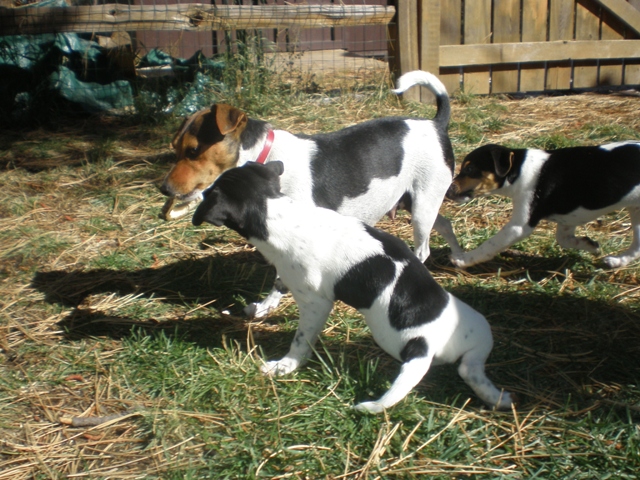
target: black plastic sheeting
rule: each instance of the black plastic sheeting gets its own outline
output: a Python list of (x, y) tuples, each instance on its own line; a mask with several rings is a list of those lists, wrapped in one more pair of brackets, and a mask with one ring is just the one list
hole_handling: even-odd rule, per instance
[[(137, 68), (170, 66), (171, 76), (146, 80), (139, 78), (117, 78), (129, 76), (110, 67), (110, 62), (107, 56), (108, 50), (97, 43), (78, 34), (66, 33), (22, 36), (10, 36), (0, 37), (0, 114), (19, 120), (27, 118), (44, 103), (62, 100), (70, 103), (79, 110), (90, 113), (131, 113), (136, 111), (136, 104), (142, 102), (146, 108), (152, 108), (157, 111), (182, 115), (192, 113), (213, 103), (212, 93), (225, 88), (221, 80), (225, 62), (206, 58), (200, 51), (188, 59), (177, 59), (160, 50), (153, 49), (138, 62)], [(46, 0), (28, 8), (44, 6), (66, 7), (64, 0)]]

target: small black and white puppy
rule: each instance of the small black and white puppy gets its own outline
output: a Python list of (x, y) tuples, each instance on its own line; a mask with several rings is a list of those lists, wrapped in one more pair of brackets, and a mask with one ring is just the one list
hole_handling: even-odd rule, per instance
[(423, 377), (433, 363), (451, 363), (461, 358), (459, 374), (482, 400), (493, 408), (508, 408), (512, 403), (511, 394), (497, 389), (485, 375), (484, 366), (493, 344), (490, 326), (482, 315), (441, 288), (422, 263), (400, 239), (376, 229), (358, 219), (307, 203), (294, 201), (280, 192), (280, 175), (284, 170), (282, 162), (274, 161), (266, 164), (250, 163), (224, 172), (207, 192), (204, 200), (193, 214), (193, 225), (200, 225), (205, 221), (217, 226), (225, 225), (248, 239), (276, 268), (281, 279), (290, 290), (299, 307), (299, 325), (288, 354), (282, 359), (265, 363), (261, 371), (267, 375), (282, 375), (292, 372), (308, 359), (336, 300), (340, 300), (356, 308), (363, 314), (375, 340), (386, 352), (402, 362), (400, 374), (391, 387), (379, 400), (361, 403), (356, 406), (358, 410), (378, 413), (402, 400)]
[(617, 255), (606, 256), (603, 260), (607, 268), (621, 268), (640, 257), (640, 141), (627, 141), (597, 146), (573, 147), (547, 151), (535, 149), (513, 149), (491, 144), (480, 147), (470, 153), (462, 162), (460, 172), (454, 179), (446, 196), (454, 200), (466, 201), (475, 196), (493, 193), (509, 197), (513, 200), (513, 217), (496, 235), (472, 251), (452, 254), (450, 259), (457, 267), (467, 267), (489, 260), (513, 244), (529, 236), (542, 219), (557, 222), (556, 239), (562, 247), (582, 249), (595, 254), (599, 253), (599, 244), (588, 237), (576, 238), (575, 233), (576, 227), (615, 210), (627, 208), (631, 219), (633, 239), (628, 249)]

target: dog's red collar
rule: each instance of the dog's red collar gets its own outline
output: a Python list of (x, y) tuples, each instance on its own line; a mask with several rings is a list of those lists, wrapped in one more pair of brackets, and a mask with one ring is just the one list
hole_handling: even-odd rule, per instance
[(274, 138), (274, 130), (268, 130), (267, 137), (264, 146), (257, 159), (256, 160), (257, 163), (263, 164), (270, 153)]

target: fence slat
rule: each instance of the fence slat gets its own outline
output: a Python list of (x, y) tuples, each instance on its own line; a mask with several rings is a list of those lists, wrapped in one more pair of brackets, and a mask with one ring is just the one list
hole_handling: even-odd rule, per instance
[[(547, 38), (547, 25), (548, 17), (547, 2), (535, 1), (523, 1), (522, 20), (522, 42), (544, 42)], [(520, 91), (526, 92), (537, 91), (543, 91), (545, 86), (545, 72), (544, 63), (540, 64), (521, 64), (520, 83)]]
[[(462, 19), (461, 0), (441, 0), (440, 38), (440, 45), (459, 45), (461, 41), (461, 32)], [(452, 73), (444, 73), (441, 71), (439, 77), (451, 95), (460, 88), (460, 72), (456, 71)]]
[[(624, 75), (623, 83), (630, 85), (636, 85), (640, 84), (640, 62), (625, 62)], [(640, 12), (640, 0), (629, 0), (629, 4)], [(630, 37), (628, 34), (628, 38)]]
[[(487, 44), (491, 42), (491, 0), (474, 0), (465, 2), (464, 19), (464, 41), (465, 45), (474, 44)], [(466, 92), (477, 94), (488, 94), (490, 91), (490, 76), (488, 71), (474, 71), (473, 68), (465, 69), (464, 78), (464, 88)]]
[(441, 66), (445, 67), (462, 66), (477, 66), (499, 64), (518, 63), (527, 60), (531, 62), (547, 61), (552, 62), (565, 62), (569, 59), (582, 60), (607, 59), (640, 59), (640, 40), (602, 40), (600, 41), (567, 41), (518, 43), (481, 45), (452, 45), (440, 47)]
[[(574, 28), (574, 5), (572, 1), (558, 0), (550, 0), (549, 37), (549, 41), (564, 40), (572, 40)], [(571, 88), (571, 69), (568, 63), (567, 66), (552, 66), (548, 67), (547, 74), (546, 89), (554, 90), (567, 89)]]
[[(520, 40), (520, 0), (494, 0), (493, 25), (493, 43), (505, 43), (516, 42)], [(491, 93), (513, 92), (518, 90), (518, 72), (515, 65), (510, 65), (507, 69), (503, 70), (499, 68), (494, 69), (492, 74), (491, 89)]]
[[(412, 0), (398, 0), (397, 9), (397, 26), (399, 42), (399, 47), (397, 51), (399, 58), (400, 72), (404, 73), (420, 68), (419, 60), (418, 13), (417, 3)], [(412, 88), (403, 94), (404, 99), (415, 101), (420, 101), (420, 93), (419, 89)]]
[[(598, 85), (620, 85), (622, 82), (622, 64), (608, 65), (606, 61), (601, 62), (598, 78)], [(604, 11), (602, 15), (601, 32), (601, 40), (606, 40), (623, 39), (622, 35), (613, 26), (618, 23), (616, 18), (608, 11)]]
[(640, 35), (640, 12), (633, 1), (629, 2), (622, 0), (596, 0), (597, 3), (600, 4), (615, 16), (624, 22), (628, 27), (633, 29), (636, 35)]
[[(420, 68), (437, 75), (439, 71), (440, 24), (441, 8), (440, 0), (420, 0), (420, 23), (421, 27), (420, 36), (421, 45), (420, 54)], [(433, 94), (425, 88), (421, 86), (421, 101), (431, 103), (434, 99)]]
[[(594, 2), (585, 1), (581, 3), (576, 3), (576, 19), (575, 36), (576, 40), (599, 40), (599, 34), (600, 24), (599, 15), (601, 7)], [(573, 88), (586, 88), (596, 86), (597, 82), (598, 71), (597, 66), (594, 61), (589, 61), (575, 64), (573, 75)]]

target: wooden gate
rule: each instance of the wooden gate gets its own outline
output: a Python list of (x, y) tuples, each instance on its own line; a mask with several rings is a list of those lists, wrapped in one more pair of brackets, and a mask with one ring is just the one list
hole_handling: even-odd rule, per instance
[[(526, 92), (588, 88), (607, 85), (636, 85), (640, 83), (640, 0), (397, 0), (395, 70), (404, 72), (419, 68), (437, 73), (451, 93), (458, 89), (475, 94)], [(428, 92), (407, 92), (413, 99), (428, 98)]]

